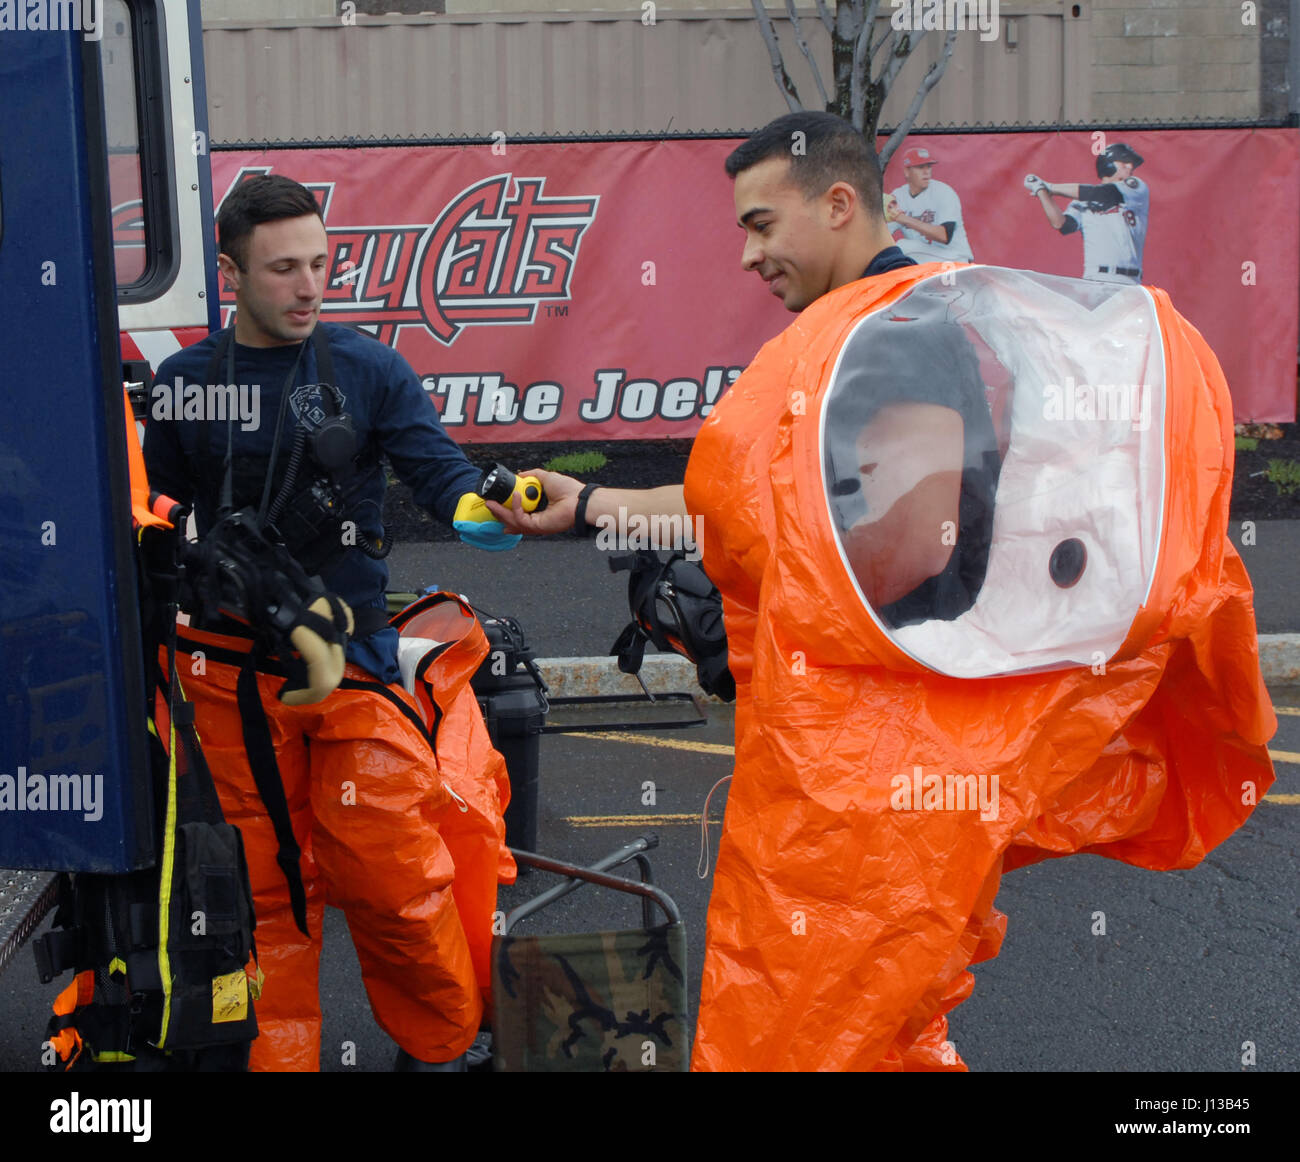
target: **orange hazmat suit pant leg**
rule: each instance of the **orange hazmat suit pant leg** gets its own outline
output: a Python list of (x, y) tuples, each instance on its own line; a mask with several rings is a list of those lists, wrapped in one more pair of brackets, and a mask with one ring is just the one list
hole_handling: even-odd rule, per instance
[[(246, 651), (248, 642), (185, 630), (179, 666), (186, 693), (195, 704), (198, 729), (227, 821), (239, 827), (244, 839), (257, 918), (256, 943), (265, 981), (256, 1009), (259, 1034), (252, 1047), (250, 1067), (258, 1071), (318, 1071), (321, 1023), (318, 972), (323, 906), (327, 902), (345, 912), (376, 1022), (406, 1051), (422, 1061), (446, 1061), (464, 1052), (478, 1032), (484, 1008), (452, 889), (455, 866), (438, 832), (439, 819), (456, 806), (442, 783), (434, 756), (409, 694), (349, 665), (342, 686), (320, 704), (289, 708), (275, 698), (283, 677), (257, 674), (301, 861), (310, 937), (299, 931), (291, 911), (287, 880), (276, 859), (279, 844), (250, 770), (236, 696), (239, 667), (213, 658), (223, 647)], [(206, 651), (201, 666), (194, 650)]]

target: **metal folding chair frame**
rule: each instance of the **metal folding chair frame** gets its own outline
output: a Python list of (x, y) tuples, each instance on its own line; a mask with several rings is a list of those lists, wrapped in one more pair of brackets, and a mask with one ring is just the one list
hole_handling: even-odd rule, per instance
[[(507, 935), (518, 922), (536, 913), (586, 884), (593, 884), (641, 897), (644, 928), (653, 927), (653, 905), (657, 904), (671, 923), (681, 923), (680, 912), (672, 898), (653, 884), (651, 866), (645, 854), (659, 845), (658, 837), (652, 834), (640, 838), (597, 861), (589, 867), (583, 867), (517, 849), (510, 849), (517, 862), (527, 866), (567, 877), (565, 882), (557, 885), (517, 906), (505, 915), (503, 935)], [(636, 862), (640, 875), (640, 882), (607, 874), (610, 870), (632, 861)]]

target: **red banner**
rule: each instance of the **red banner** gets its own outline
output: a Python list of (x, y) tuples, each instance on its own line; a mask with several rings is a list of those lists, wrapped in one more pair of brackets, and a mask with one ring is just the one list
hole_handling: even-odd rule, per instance
[(742, 232), (736, 224), (723, 160), (733, 145), (725, 140), (363, 149), (220, 153), (212, 157), (216, 200), (244, 175), (274, 169), (314, 189), (323, 202), (330, 241), (329, 275), (322, 318), (368, 329), (407, 357), (457, 441), (490, 442), (690, 436), (761, 344), (791, 319), (756, 277), (740, 270)]
[[(665, 141), (220, 152), (212, 157), (215, 202), (245, 176), (270, 171), (287, 174), (317, 191), (331, 242), (323, 318), (367, 329), (407, 357), (458, 442), (498, 442), (690, 436), (759, 347), (793, 320), (760, 280), (740, 267), (742, 240), (723, 163), (736, 140)], [(1294, 130), (1111, 133), (1138, 153), (1151, 207), (1140, 278), (1170, 292), (1177, 308), (1204, 332), (1227, 371), (1240, 420), (1294, 419), (1300, 232), (1297, 227), (1300, 139)], [(956, 191), (975, 262), (1078, 276), (1084, 272), (1080, 236), (1059, 234), (1022, 184), (1026, 173), (1057, 183), (1097, 183), (1094, 150), (1108, 143), (1087, 132), (916, 137), (938, 159), (932, 175)], [(900, 154), (886, 173), (886, 191), (904, 185)]]
[[(1202, 332), (1225, 370), (1238, 421), (1294, 421), (1296, 414), (1297, 331), (1300, 314), (1300, 133), (1293, 129), (1208, 130), (1020, 133), (914, 137), (908, 142), (929, 149), (937, 160), (932, 175), (958, 192), (974, 262), (1079, 277), (1085, 272), (1080, 231), (1063, 236), (1050, 226), (1037, 197), (1028, 195), (1023, 178), (1032, 173), (1053, 184), (1098, 184), (1097, 155), (1111, 145), (1126, 144), (1144, 160), (1133, 173), (1149, 190), (1149, 218), (1141, 264), (1141, 283), (1168, 291), (1176, 309)], [(889, 192), (905, 184), (901, 149), (887, 168), (884, 187)]]

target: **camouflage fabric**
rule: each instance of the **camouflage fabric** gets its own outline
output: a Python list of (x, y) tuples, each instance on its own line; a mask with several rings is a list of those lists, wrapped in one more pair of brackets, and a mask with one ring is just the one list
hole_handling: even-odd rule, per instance
[(672, 924), (647, 930), (496, 938), (492, 949), (494, 1066), (498, 1071), (569, 1072), (685, 1071), (688, 1064), (686, 1018), (686, 941), (684, 924)]

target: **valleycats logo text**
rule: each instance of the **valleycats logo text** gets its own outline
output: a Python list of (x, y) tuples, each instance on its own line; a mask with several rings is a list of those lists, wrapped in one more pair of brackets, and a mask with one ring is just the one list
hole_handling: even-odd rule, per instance
[[(421, 325), (449, 346), (463, 327), (479, 324), (532, 324), (540, 304), (567, 301), (581, 239), (596, 217), (599, 196), (546, 196), (544, 177), (518, 177), (505, 172), (473, 183), (452, 197), (432, 224), (332, 228), (327, 224), (334, 183), (305, 183), (321, 203), (329, 244), (322, 316), (328, 320), (372, 329), (381, 342), (392, 345), (399, 326)], [(231, 185), (270, 171), (270, 167), (242, 168)], [(233, 293), (222, 293), (223, 308), (233, 309)]]

